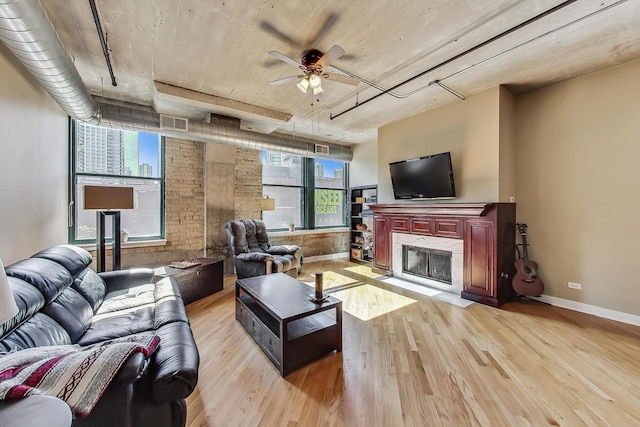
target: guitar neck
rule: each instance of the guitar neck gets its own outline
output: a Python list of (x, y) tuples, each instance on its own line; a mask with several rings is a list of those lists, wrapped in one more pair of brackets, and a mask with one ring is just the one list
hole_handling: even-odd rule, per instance
[(521, 236), (522, 237), (523, 253), (524, 266), (528, 266), (529, 262), (528, 249), (528, 245), (526, 240), (526, 236), (523, 232)]

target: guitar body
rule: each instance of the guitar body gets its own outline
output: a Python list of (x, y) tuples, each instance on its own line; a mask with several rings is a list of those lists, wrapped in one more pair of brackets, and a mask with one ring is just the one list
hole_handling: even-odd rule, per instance
[(515, 224), (521, 236), (523, 252), (523, 258), (515, 260), (516, 273), (512, 281), (512, 287), (517, 294), (524, 296), (540, 296), (544, 291), (544, 285), (537, 273), (538, 269), (538, 265), (536, 262), (529, 260), (528, 253), (528, 246), (526, 238), (526, 224)]
[(525, 259), (518, 259), (515, 263), (516, 271), (512, 283), (513, 288), (517, 294), (525, 296), (540, 296), (544, 291), (544, 285), (541, 279), (537, 276), (538, 264), (535, 262), (530, 260), (525, 264)]

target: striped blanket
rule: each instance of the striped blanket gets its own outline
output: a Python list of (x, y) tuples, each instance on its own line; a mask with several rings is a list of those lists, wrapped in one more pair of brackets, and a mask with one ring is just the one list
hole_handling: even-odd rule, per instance
[(0, 357), (0, 399), (22, 398), (31, 395), (47, 395), (57, 397), (65, 401), (70, 406), (76, 417), (86, 417), (129, 356), (135, 352), (141, 352), (146, 356), (151, 355), (160, 343), (160, 337), (153, 335), (132, 335), (127, 337), (119, 338), (84, 347), (71, 345), (36, 347), (9, 353)]

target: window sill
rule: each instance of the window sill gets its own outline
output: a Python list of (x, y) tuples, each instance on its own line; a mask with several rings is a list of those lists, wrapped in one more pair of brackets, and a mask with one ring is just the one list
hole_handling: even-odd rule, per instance
[[(166, 239), (158, 239), (156, 240), (134, 241), (123, 243), (121, 243), (121, 249), (134, 248), (145, 247), (162, 246), (166, 245), (167, 241)], [(88, 244), (78, 244), (77, 246), (81, 247), (89, 251), (96, 250), (96, 243), (90, 243)], [(107, 249), (111, 249), (113, 243), (108, 243), (104, 244)]]
[(328, 234), (346, 232), (350, 231), (348, 227), (341, 227), (339, 228), (328, 228), (324, 229), (304, 230), (296, 230), (292, 232), (290, 231), (276, 231), (272, 232), (268, 231), (268, 235), (273, 237), (288, 236), (306, 235), (315, 234)]

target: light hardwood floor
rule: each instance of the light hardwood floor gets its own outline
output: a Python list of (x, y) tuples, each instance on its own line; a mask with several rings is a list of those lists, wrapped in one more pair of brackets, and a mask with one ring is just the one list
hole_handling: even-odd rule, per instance
[(325, 284), (330, 284), (334, 296), (343, 300), (343, 352), (331, 354), (282, 378), (263, 352), (235, 319), (233, 278), (228, 278), (223, 291), (187, 306), (188, 313), (200, 352), (201, 362), (198, 386), (188, 400), (188, 426), (367, 426), (640, 426), (640, 328), (526, 300), (511, 302), (499, 309), (477, 304), (463, 308), (382, 284), (366, 267), (339, 261), (306, 263), (300, 280), (312, 284), (314, 271), (325, 270)]

